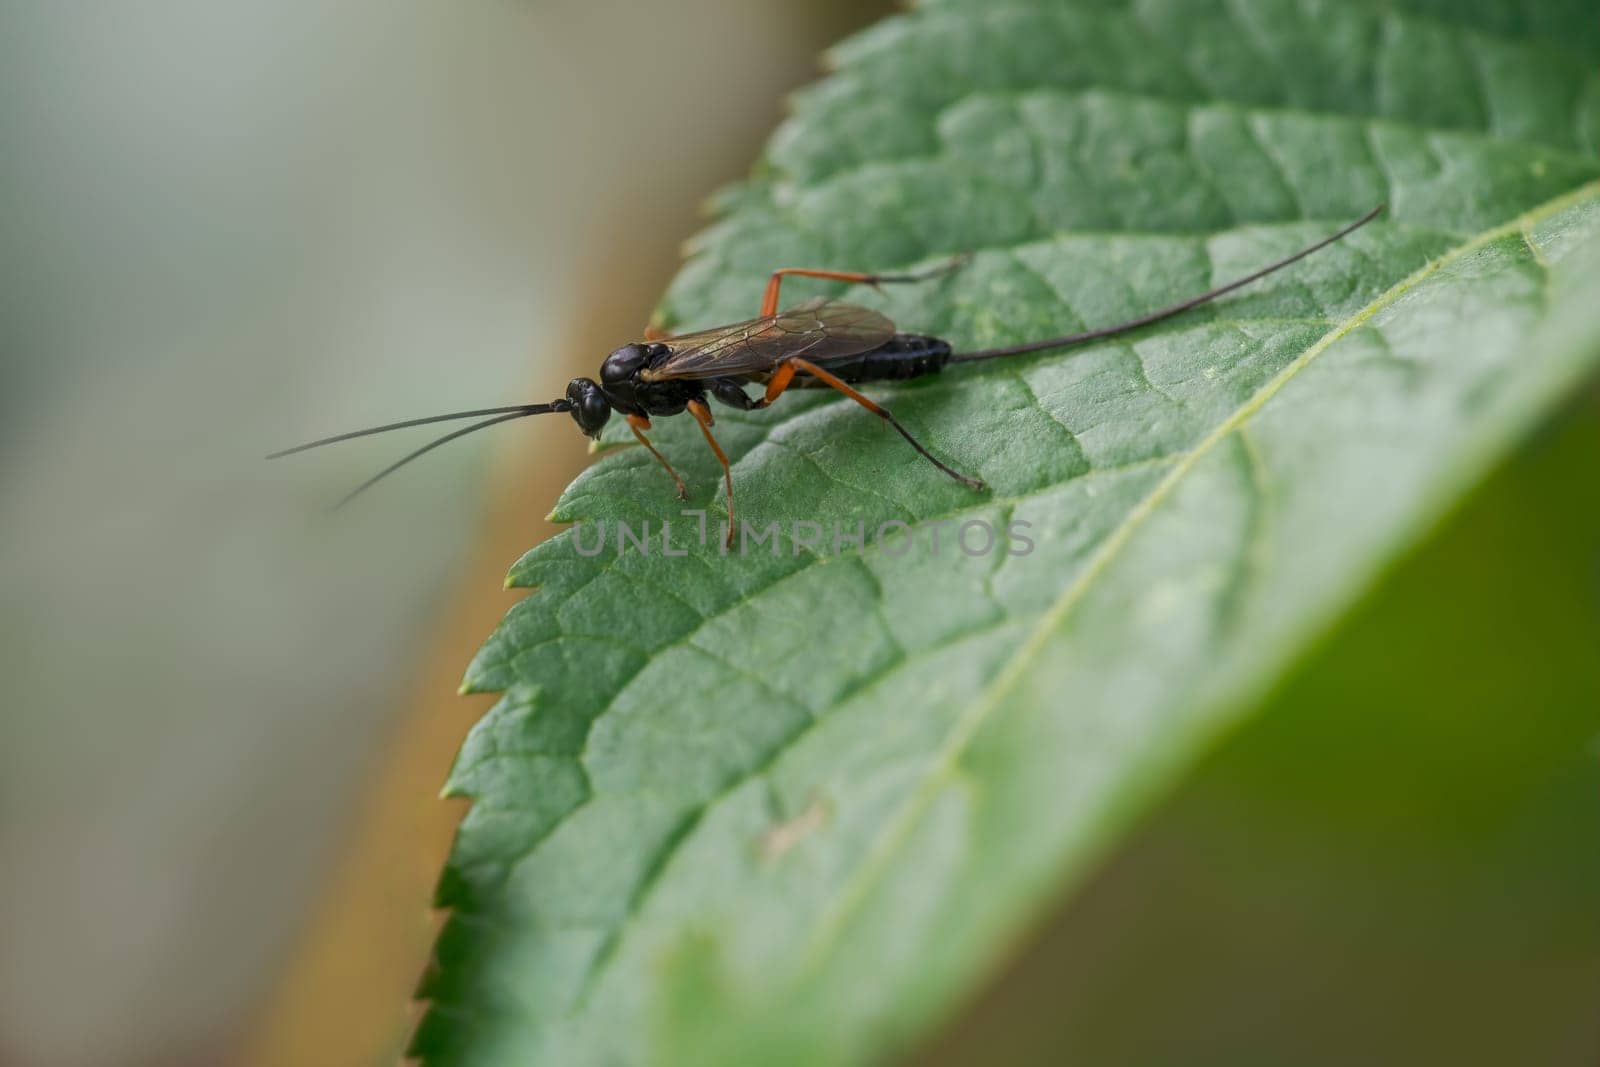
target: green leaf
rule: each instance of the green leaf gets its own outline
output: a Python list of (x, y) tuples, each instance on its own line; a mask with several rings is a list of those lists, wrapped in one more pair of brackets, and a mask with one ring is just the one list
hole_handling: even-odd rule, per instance
[[(639, 448), (610, 451), (568, 489), (555, 511), (593, 546), (597, 523), (651, 524), (653, 551), (584, 555), (570, 532), (528, 553), (509, 580), (539, 590), (514, 608), (469, 669), (468, 687), (506, 693), (465, 743), (448, 789), (474, 798), (440, 887), (452, 911), (421, 994), (432, 1002), (412, 1044), (421, 1059), (441, 1063), (856, 1062), (907, 1047), (975, 990), (1050, 903), (1082, 877), (1384, 572), (1596, 365), (1600, 343), (1600, 35), (1589, 2), (1236, 0), (1045, 3), (943, 0), (887, 21), (837, 49), (835, 74), (801, 96), (753, 182), (727, 194), (664, 304), (668, 320), (690, 328), (747, 317), (774, 266), (896, 270), (974, 249), (964, 272), (914, 289), (847, 294), (968, 349), (1109, 324), (1254, 269), (1387, 200), (1387, 216), (1341, 244), (1215, 305), (1118, 341), (969, 368), (876, 392), (934, 452), (991, 487), (976, 495), (942, 477), (848, 400), (807, 390), (767, 412), (717, 414), (745, 520), (784, 529), (775, 546), (726, 557), (699, 543), (659, 467)], [(796, 520), (870, 532), (887, 522), (1027, 523), (1032, 552), (966, 554), (951, 546), (955, 525), (882, 544), (805, 546), (789, 535)], [(721, 508), (719, 472), (693, 424), (671, 419), (654, 436), (690, 480), (693, 508)], [(797, 280), (786, 299), (843, 289)], [(680, 557), (660, 551), (666, 521)]]
[(1600, 446), (1600, 391), (1591, 391), (1535, 436), (1295, 667), (1256, 714), (1206, 755), (1096, 870), (1091, 883), (1060, 906), (1024, 952), (940, 1040), (928, 1064), (1053, 1064), (1070, 1048), (1075, 1062), (1089, 1064), (1450, 1064), (1454, 1067), (1591, 1063), (1596, 1046), (1595, 991), (1600, 989), (1600, 803), (1600, 494), (1573, 490), (1590, 482)]

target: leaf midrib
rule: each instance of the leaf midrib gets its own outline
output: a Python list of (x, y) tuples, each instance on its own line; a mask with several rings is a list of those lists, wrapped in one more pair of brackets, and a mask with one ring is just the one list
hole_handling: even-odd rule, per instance
[(826, 959), (848, 919), (891, 865), (891, 860), (943, 784), (949, 779), (969, 742), (1010, 690), (1019, 682), (1055, 632), (1149, 516), (1165, 501), (1202, 458), (1244, 424), (1289, 382), (1327, 350), (1427, 278), (1492, 243), (1518, 233), (1525, 237), (1530, 226), (1600, 192), (1600, 181), (1594, 181), (1548, 201), (1507, 222), (1487, 230), (1428, 263), (1378, 297), (1310, 347), (1264, 385), (1194, 447), (1178, 457), (1172, 470), (1117, 524), (1081, 572), (1034, 625), (1027, 639), (956, 721), (931, 770), (901, 813), (880, 837), (880, 845), (869, 854), (838, 898), (841, 904), (820, 922), (806, 970), (813, 971)]

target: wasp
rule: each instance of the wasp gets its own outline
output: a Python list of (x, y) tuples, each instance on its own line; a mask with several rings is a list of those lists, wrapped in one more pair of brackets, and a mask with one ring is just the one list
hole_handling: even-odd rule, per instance
[[(385, 468), (343, 497), (340, 506), (388, 475), (430, 451), (460, 437), (503, 422), (550, 413), (568, 413), (585, 435), (596, 439), (615, 411), (624, 417), (637, 441), (657, 460), (675, 484), (680, 499), (687, 499), (686, 483), (647, 436), (654, 419), (689, 413), (723, 469), (730, 540), (734, 529), (734, 492), (729, 459), (714, 435), (710, 398), (740, 411), (764, 410), (793, 387), (833, 388), (893, 428), (922, 457), (947, 476), (976, 492), (985, 488), (982, 482), (951, 467), (925, 447), (885, 406), (856, 388), (865, 383), (905, 381), (942, 372), (950, 365), (972, 363), (1073, 346), (1125, 334), (1184, 313), (1268, 276), (1338, 241), (1376, 218), (1385, 208), (1381, 206), (1310, 246), (1224, 285), (1114, 325), (1005, 347), (960, 351), (941, 338), (903, 331), (877, 310), (838, 300), (816, 299), (779, 311), (782, 281), (795, 276), (877, 286), (924, 281), (958, 268), (965, 256), (921, 273), (886, 274), (806, 268), (779, 268), (770, 274), (758, 316), (740, 322), (670, 337), (647, 331), (645, 339), (618, 347), (601, 363), (597, 379), (581, 377), (570, 380), (563, 396), (547, 403), (514, 405), (428, 416), (330, 436), (271, 454), (270, 460), (346, 440), (437, 422), (488, 417), (429, 442)], [(762, 387), (758, 397), (747, 392), (750, 386)]]

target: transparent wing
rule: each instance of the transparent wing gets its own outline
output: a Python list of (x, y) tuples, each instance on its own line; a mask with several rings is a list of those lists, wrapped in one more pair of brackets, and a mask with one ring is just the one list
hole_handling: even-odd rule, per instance
[(814, 300), (774, 315), (676, 337), (664, 342), (670, 347), (669, 355), (640, 374), (643, 379), (704, 378), (768, 372), (783, 359), (800, 355), (819, 364), (875, 349), (895, 336), (895, 327), (883, 314), (860, 306), (834, 301)]

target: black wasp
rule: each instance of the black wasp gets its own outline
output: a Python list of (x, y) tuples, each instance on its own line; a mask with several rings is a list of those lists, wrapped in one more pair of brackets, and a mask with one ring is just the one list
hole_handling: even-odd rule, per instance
[[(684, 481), (647, 438), (651, 418), (691, 413), (724, 470), (730, 539), (734, 528), (733, 488), (728, 458), (714, 436), (708, 396), (743, 411), (767, 408), (792, 386), (832, 387), (888, 423), (920, 454), (943, 473), (976, 491), (984, 484), (957, 471), (932, 454), (885, 407), (854, 388), (859, 383), (906, 380), (940, 372), (949, 364), (974, 362), (1058, 348), (1115, 336), (1175, 316), (1267, 276), (1337, 241), (1376, 218), (1383, 206), (1316, 243), (1246, 276), (1159, 310), (1107, 327), (1000, 348), (956, 352), (948, 342), (931, 336), (900, 332), (881, 312), (841, 301), (819, 299), (779, 312), (780, 283), (789, 275), (877, 285), (926, 280), (960, 265), (960, 258), (931, 271), (913, 274), (881, 274), (785, 267), (770, 274), (759, 316), (742, 322), (674, 336), (651, 336), (613, 351), (602, 363), (598, 381), (580, 377), (569, 382), (564, 397), (550, 402), (465, 411), (414, 419), (328, 437), (272, 454), (271, 459), (354, 438), (440, 421), (491, 416), (426, 444), (387, 467), (345, 496), (342, 504), (402, 466), (444, 443), (492, 425), (533, 415), (566, 412), (589, 438), (597, 437), (614, 410), (623, 414), (636, 438), (658, 460), (676, 484), (681, 499), (688, 498)], [(749, 384), (764, 384), (764, 394), (754, 399), (745, 390)]]

